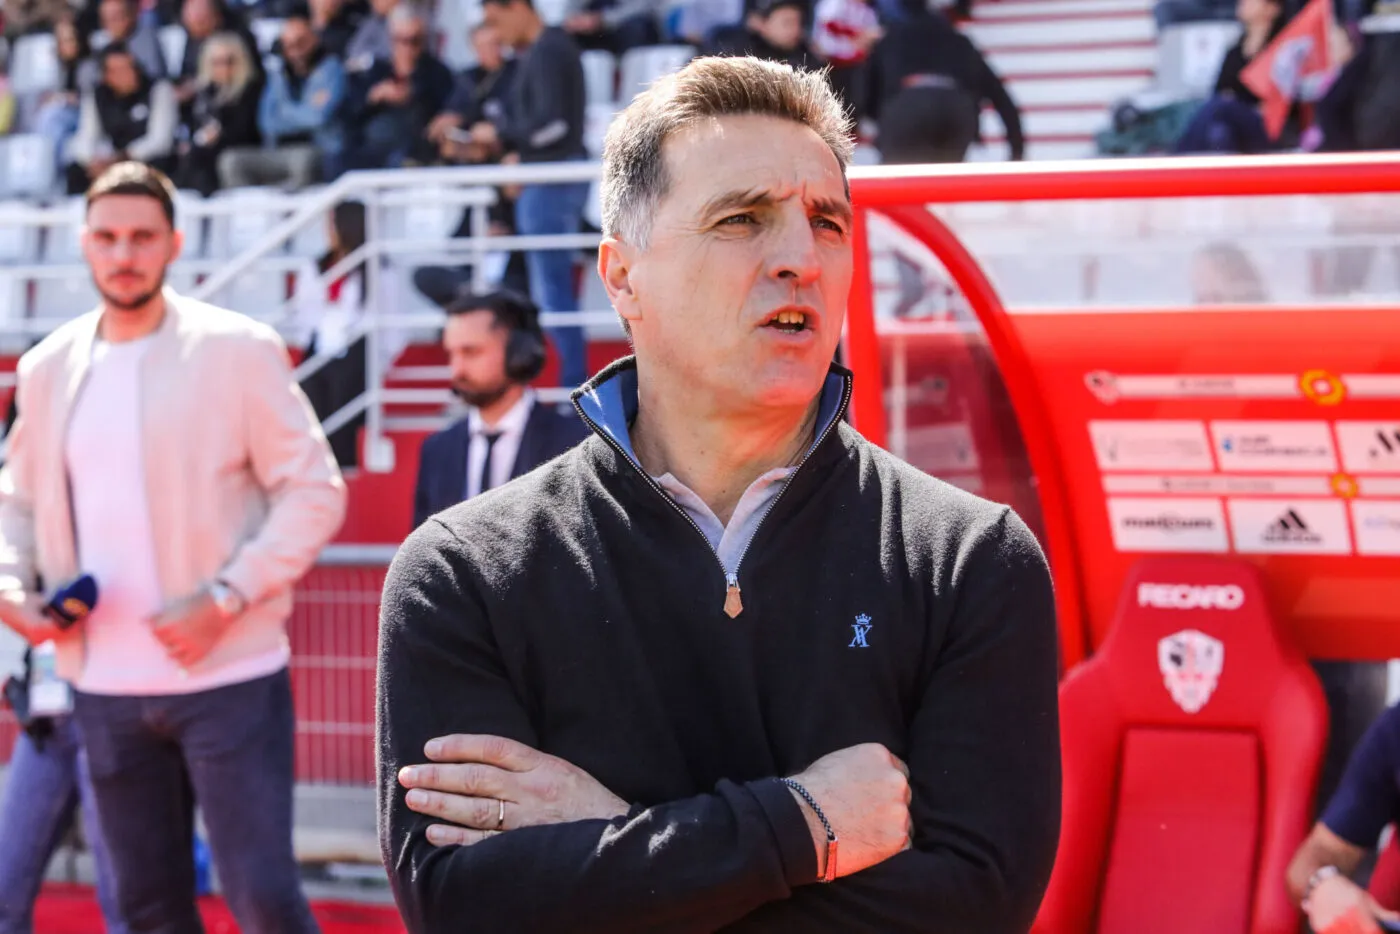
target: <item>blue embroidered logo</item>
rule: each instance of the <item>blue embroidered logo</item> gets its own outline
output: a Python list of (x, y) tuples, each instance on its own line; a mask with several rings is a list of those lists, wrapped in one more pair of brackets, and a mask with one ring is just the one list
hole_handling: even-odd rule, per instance
[(847, 648), (868, 648), (867, 635), (873, 624), (870, 616), (863, 614), (859, 614), (852, 626), (855, 635)]

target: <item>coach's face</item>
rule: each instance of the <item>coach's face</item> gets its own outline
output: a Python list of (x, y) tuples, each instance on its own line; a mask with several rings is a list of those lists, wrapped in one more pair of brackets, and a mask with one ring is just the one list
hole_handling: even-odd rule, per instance
[(108, 306), (117, 310), (129, 310), (141, 308), (158, 294), (164, 281), (166, 267), (178, 257), (182, 244), (182, 234), (173, 229), (160, 205), (154, 198), (137, 195), (108, 195), (98, 199), (90, 206), (81, 239), (83, 252), (91, 270), (96, 287)]
[(740, 115), (705, 121), (674, 134), (662, 146), (670, 184), (656, 211), (650, 242), (642, 250), (622, 245), (627, 288), (611, 290), (618, 311), (629, 320), (640, 367), (704, 393), (708, 401), (728, 409), (806, 405), (819, 393), (842, 330), (852, 273), (851, 220), (843, 173), (836, 156), (814, 131), (798, 122), (768, 116)]

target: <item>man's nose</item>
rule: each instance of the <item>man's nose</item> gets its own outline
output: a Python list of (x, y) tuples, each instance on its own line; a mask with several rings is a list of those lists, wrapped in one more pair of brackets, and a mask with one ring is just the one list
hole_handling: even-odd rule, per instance
[(770, 262), (770, 274), (775, 278), (790, 281), (798, 287), (806, 286), (816, 281), (820, 271), (820, 267), (815, 237), (810, 221), (804, 213), (800, 218), (785, 219), (774, 242)]

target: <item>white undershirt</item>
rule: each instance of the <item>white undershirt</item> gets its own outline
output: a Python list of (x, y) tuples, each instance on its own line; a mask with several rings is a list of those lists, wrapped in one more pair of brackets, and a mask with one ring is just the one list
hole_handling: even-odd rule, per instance
[(491, 448), (490, 480), (492, 489), (509, 482), (535, 398), (533, 390), (526, 389), (521, 398), (492, 426), (486, 426), (477, 407), (470, 408), (468, 415), (468, 425), (471, 436), (467, 459), (467, 476), (465, 482), (465, 499), (479, 494), (482, 467), (486, 456), (487, 444), (484, 434), (488, 431), (501, 433)]
[[(70, 417), (65, 444), (79, 567), (97, 580), (99, 595), (96, 607), (82, 623), (86, 638), (85, 664), (74, 686), (86, 693), (117, 695), (181, 694), (236, 683), (275, 672), (288, 663), (286, 645), (279, 650), (186, 677), (153, 634), (147, 619), (161, 610), (163, 603), (155, 560), (156, 546), (150, 520), (142, 456), (139, 378), (141, 360), (151, 344), (150, 338), (116, 344), (95, 342), (91, 366)], [(64, 582), (46, 581), (50, 589)]]

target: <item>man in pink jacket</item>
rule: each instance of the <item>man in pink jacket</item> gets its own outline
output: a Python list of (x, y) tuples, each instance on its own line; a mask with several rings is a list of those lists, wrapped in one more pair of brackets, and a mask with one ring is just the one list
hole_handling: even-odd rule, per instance
[[(58, 675), (73, 684), (73, 713), (87, 755), (102, 833), (110, 848), (121, 914), (132, 932), (201, 932), (190, 855), (193, 807), (200, 806), (223, 888), (243, 932), (309, 932), (316, 928), (300, 889), (291, 844), (294, 727), (285, 629), (293, 588), (343, 521), (345, 489), (322, 432), (294, 379), (285, 347), (272, 330), (246, 317), (182, 297), (162, 286), (166, 267), (178, 257), (183, 239), (174, 226), (173, 187), (162, 173), (135, 163), (121, 163), (101, 175), (89, 190), (83, 250), (103, 302), (97, 310), (63, 325), (21, 359), (18, 372), (18, 413), (0, 483), (0, 620), (34, 644), (55, 643)], [(43, 596), (81, 573), (93, 575), (100, 591), (94, 611), (75, 625), (60, 628), (42, 611)]]

